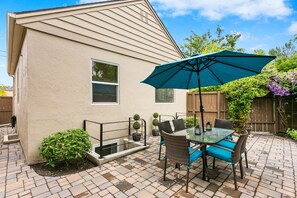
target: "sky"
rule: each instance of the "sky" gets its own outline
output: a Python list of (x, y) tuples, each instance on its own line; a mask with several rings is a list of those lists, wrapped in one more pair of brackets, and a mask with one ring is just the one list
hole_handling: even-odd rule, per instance
[[(297, 0), (204, 0), (149, 0), (171, 35), (179, 46), (185, 43), (184, 39), (190, 36), (193, 32), (199, 35), (205, 34), (208, 30), (214, 35), (218, 24), (223, 30), (223, 34), (241, 33), (241, 37), (237, 43), (237, 48), (243, 48), (248, 52), (252, 53), (256, 49), (263, 49), (266, 53), (270, 49), (274, 48), (278, 46), (282, 46), (297, 34)], [(50, 8), (95, 2), (101, 0), (7, 0), (0, 0), (0, 84), (8, 85), (12, 86), (12, 78), (7, 75), (6, 64), (7, 53), (6, 52), (6, 16), (7, 12), (16, 12), (41, 9)]]

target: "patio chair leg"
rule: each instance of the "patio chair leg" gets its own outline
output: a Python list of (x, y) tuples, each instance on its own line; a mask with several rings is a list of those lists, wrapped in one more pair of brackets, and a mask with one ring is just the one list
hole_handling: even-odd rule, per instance
[(179, 168), (177, 169), (180, 170), (180, 164), (176, 163), (175, 166), (175, 168)]
[(213, 157), (213, 169), (215, 169), (215, 157)]
[(189, 173), (189, 168), (187, 168), (186, 182), (186, 193), (188, 193), (188, 187)]
[(159, 155), (159, 160), (161, 160), (161, 152), (162, 146), (160, 142)]
[(165, 182), (166, 178), (166, 174), (167, 162), (167, 158), (165, 156), (164, 169), (164, 178), (163, 178)]
[(243, 167), (242, 162), (242, 158), (241, 156), (239, 163), (240, 163), (240, 167), (241, 179), (243, 179)]
[(234, 179), (235, 190), (238, 190), (237, 186), (236, 175), (236, 169), (235, 164), (232, 164), (232, 167)]
[(247, 152), (245, 150), (245, 158), (246, 164), (246, 168), (248, 168), (248, 163), (247, 156)]

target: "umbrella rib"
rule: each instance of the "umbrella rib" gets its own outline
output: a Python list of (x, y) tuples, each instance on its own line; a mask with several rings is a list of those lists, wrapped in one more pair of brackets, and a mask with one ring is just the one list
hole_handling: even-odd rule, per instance
[(214, 75), (217, 80), (218, 81), (219, 81), (221, 85), (224, 84), (214, 72), (208, 67), (208, 70)]
[[(223, 62), (223, 61), (216, 60), (215, 59), (216, 63), (221, 63), (226, 65), (229, 66), (237, 68), (248, 71), (258, 74), (259, 72), (249, 69), (238, 66), (231, 64)], [(209, 67), (211, 66), (206, 66)]]
[[(214, 61), (212, 64), (208, 64), (210, 63), (216, 58), (214, 57), (211, 59), (206, 58), (206, 60), (202, 62), (204, 66), (202, 68), (200, 71), (201, 71), (213, 65), (214, 64), (216, 63)], [(206, 63), (204, 62), (209, 61)]]
[[(172, 69), (174, 69), (174, 67), (179, 66), (180, 66), (181, 69), (179, 71), (182, 69), (183, 69), (187, 71), (192, 71), (190, 69), (186, 68), (185, 67), (186, 64), (188, 63), (192, 65), (191, 63), (187, 61), (188, 62), (183, 62), (176, 64), (178, 65), (174, 65), (166, 69), (155, 74), (149, 77), (152, 78), (163, 73), (168, 71)], [(181, 64), (183, 63), (184, 65)]]
[(189, 89), (189, 85), (192, 77), (193, 72), (191, 72), (190, 75), (187, 85), (187, 89)]
[[(158, 87), (160, 88), (166, 83), (174, 76), (180, 71), (184, 68), (183, 67), (179, 67), (181, 68), (172, 75), (165, 81)], [(159, 72), (159, 74), (160, 74), (160, 73)]]

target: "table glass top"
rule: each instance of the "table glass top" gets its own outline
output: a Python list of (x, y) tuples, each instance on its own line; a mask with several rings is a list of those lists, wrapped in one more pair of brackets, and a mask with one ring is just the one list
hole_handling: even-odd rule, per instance
[(212, 130), (207, 131), (203, 133), (202, 131), (201, 135), (195, 135), (195, 127), (192, 128), (190, 128), (179, 131), (174, 132), (175, 135), (186, 135), (187, 139), (190, 141), (202, 144), (214, 144), (224, 139), (228, 136), (232, 134), (234, 131), (234, 130), (218, 128), (212, 128)]

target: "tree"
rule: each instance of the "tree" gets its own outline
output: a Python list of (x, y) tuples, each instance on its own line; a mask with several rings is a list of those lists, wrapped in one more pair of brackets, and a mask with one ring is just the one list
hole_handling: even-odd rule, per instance
[(297, 53), (296, 49), (295, 51), (296, 46), (295, 45), (297, 41), (297, 34), (295, 34), (294, 38), (289, 40), (288, 42), (283, 45), (285, 46), (280, 47), (276, 47), (272, 49), (270, 49), (268, 53), (271, 55), (273, 55), (279, 58), (285, 58), (290, 57)]
[[(228, 110), (229, 116), (234, 122), (235, 129), (240, 132), (244, 130), (247, 119), (248, 121), (251, 110), (251, 105), (254, 98), (266, 95), (268, 92), (266, 85), (269, 74), (269, 71), (265, 71), (267, 72), (260, 76), (256, 77), (255, 76), (242, 79), (231, 82), (221, 86), (206, 87), (201, 90), (204, 91), (215, 91), (221, 89), (225, 94), (226, 98), (228, 101)], [(188, 42), (181, 47), (181, 48), (185, 55), (186, 56), (191, 56), (198, 53), (206, 53), (213, 52), (226, 49), (228, 50), (235, 51), (244, 52), (244, 49), (236, 47), (236, 44), (241, 35), (237, 33), (222, 35), (223, 29), (218, 25), (216, 32), (216, 37), (213, 37), (209, 31), (206, 33), (200, 36), (192, 32), (192, 35), (188, 38), (184, 39)], [(254, 50), (258, 54), (265, 54), (264, 50)]]
[(256, 49), (252, 52), (255, 54), (261, 55), (265, 55), (265, 51), (261, 49)]
[(223, 36), (222, 35), (223, 29), (219, 26), (217, 26), (216, 33), (216, 37), (213, 37), (209, 31), (201, 35), (201, 36), (193, 32), (192, 33), (189, 37), (184, 40), (188, 43), (183, 44), (185, 45), (180, 46), (185, 56), (188, 57), (198, 53), (204, 54), (207, 53), (214, 52), (222, 50), (227, 50), (238, 51), (242, 52), (245, 50), (241, 48), (236, 48), (236, 44), (241, 35), (240, 33), (227, 34)]
[(6, 91), (4, 89), (7, 87), (5, 85), (1, 85), (0, 83), (0, 96), (7, 96)]

